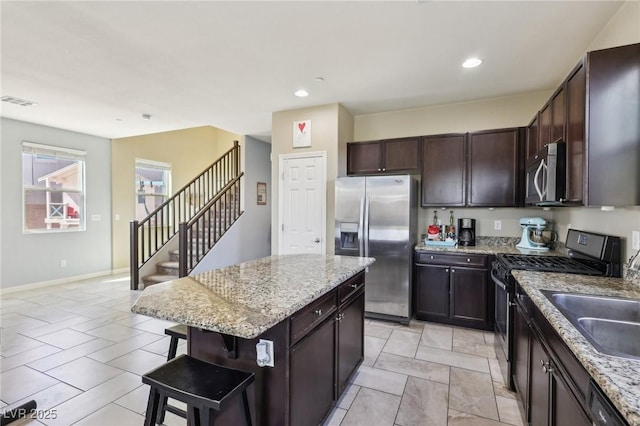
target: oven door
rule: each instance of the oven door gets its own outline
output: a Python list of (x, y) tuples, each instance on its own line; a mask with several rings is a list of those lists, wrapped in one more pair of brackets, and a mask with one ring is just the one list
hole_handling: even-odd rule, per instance
[(513, 326), (512, 322), (514, 314), (512, 300), (512, 295), (510, 290), (509, 275), (508, 271), (501, 267), (498, 262), (494, 262), (491, 272), (491, 277), (495, 287), (495, 310), (494, 325), (495, 333), (494, 344), (497, 358), (504, 380), (505, 385), (509, 388), (513, 389), (511, 373), (512, 350), (511, 350)]
[(509, 296), (506, 283), (496, 276), (496, 270), (494, 267), (491, 274), (492, 279), (495, 285), (495, 314), (494, 321), (496, 334), (505, 357), (508, 356), (508, 330), (510, 318), (509, 311)]

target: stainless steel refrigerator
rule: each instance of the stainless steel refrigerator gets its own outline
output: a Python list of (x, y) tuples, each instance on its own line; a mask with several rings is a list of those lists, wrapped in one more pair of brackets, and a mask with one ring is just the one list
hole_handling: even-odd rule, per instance
[(335, 180), (335, 255), (341, 255), (375, 257), (376, 261), (366, 272), (365, 304), (365, 316), (393, 320), (407, 324), (411, 318), (411, 308), (413, 251), (416, 243), (417, 181), (409, 175), (393, 176), (341, 177)]

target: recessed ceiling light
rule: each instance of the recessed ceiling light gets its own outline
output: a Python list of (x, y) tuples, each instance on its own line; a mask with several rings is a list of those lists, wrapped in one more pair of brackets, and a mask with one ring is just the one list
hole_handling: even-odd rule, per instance
[(300, 97), (305, 97), (309, 95), (309, 94), (306, 90), (302, 89), (298, 89), (294, 94), (295, 96)]
[(482, 60), (478, 58), (470, 58), (468, 59), (461, 65), (465, 68), (473, 68), (479, 66), (482, 62)]

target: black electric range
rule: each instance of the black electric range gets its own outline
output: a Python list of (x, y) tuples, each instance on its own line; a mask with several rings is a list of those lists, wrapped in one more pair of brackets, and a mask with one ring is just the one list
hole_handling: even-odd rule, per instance
[(513, 328), (515, 288), (515, 282), (511, 274), (512, 270), (522, 270), (616, 277), (621, 277), (621, 255), (620, 250), (621, 242), (619, 237), (569, 229), (566, 241), (567, 255), (529, 254), (497, 254), (496, 259), (492, 264), (491, 277), (495, 285), (495, 340), (496, 352), (506, 384), (513, 389), (512, 368), (511, 362), (513, 355)]

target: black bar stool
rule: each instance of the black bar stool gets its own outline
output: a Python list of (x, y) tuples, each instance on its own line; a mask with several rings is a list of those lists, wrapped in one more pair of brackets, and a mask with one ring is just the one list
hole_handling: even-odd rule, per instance
[[(170, 345), (167, 357), (167, 361), (173, 360), (176, 356), (178, 343), (180, 339), (187, 340), (187, 325), (179, 324), (165, 329), (165, 333), (171, 337), (170, 341)], [(172, 405), (168, 404), (168, 398), (165, 396), (160, 399), (158, 410), (157, 424), (161, 424), (164, 423), (166, 411), (168, 411), (183, 418), (187, 417), (186, 411)]]
[(165, 329), (165, 334), (171, 336), (170, 345), (167, 360), (168, 361), (176, 357), (178, 343), (179, 339), (187, 340), (187, 325), (179, 324)]
[(182, 355), (141, 376), (142, 382), (151, 386), (146, 413), (145, 426), (152, 426), (157, 423), (158, 409), (161, 398), (169, 397), (187, 404), (188, 421), (190, 425), (214, 426), (214, 411), (222, 411), (234, 397), (241, 393), (242, 397), (246, 424), (251, 426), (251, 418), (246, 389), (254, 380), (254, 373), (233, 369), (202, 361), (187, 355)]

